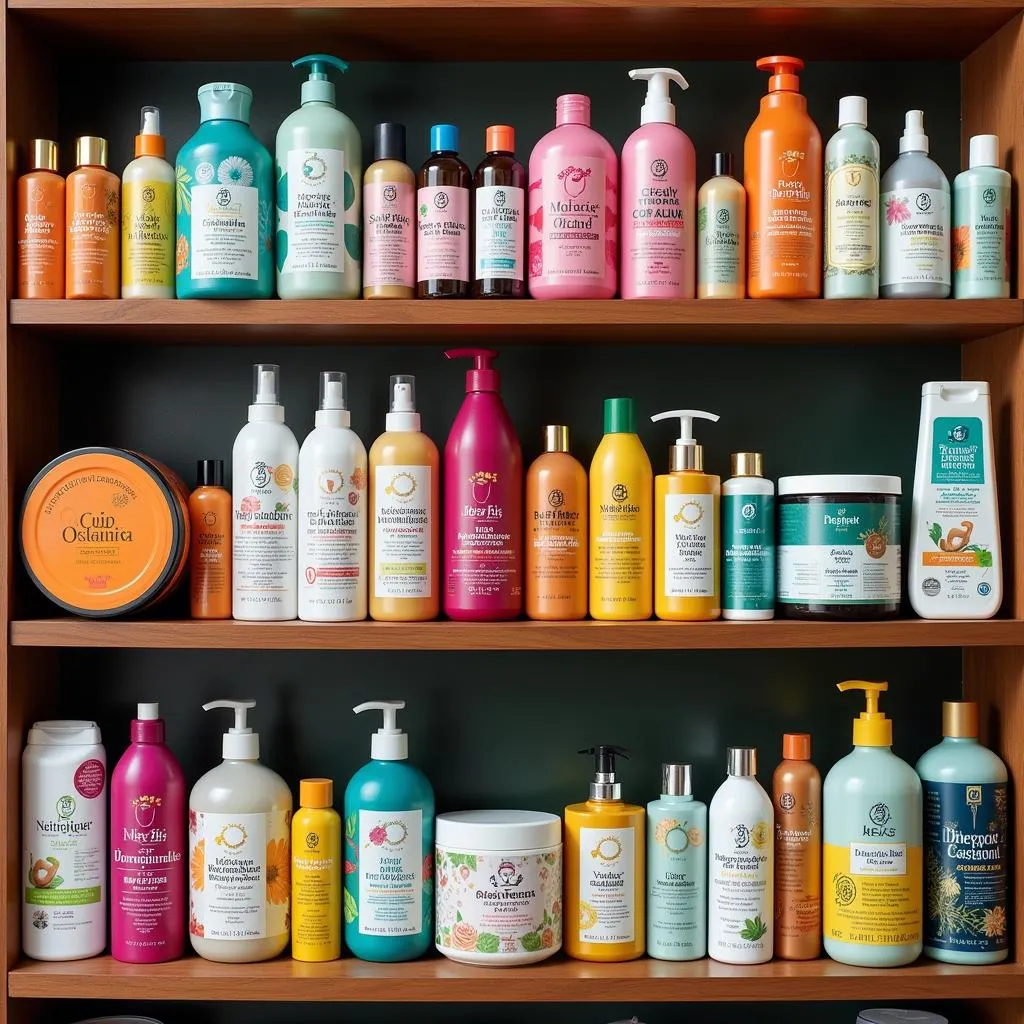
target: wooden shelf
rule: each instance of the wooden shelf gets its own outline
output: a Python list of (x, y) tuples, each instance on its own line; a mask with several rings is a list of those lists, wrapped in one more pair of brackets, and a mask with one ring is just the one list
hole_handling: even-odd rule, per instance
[(296, 650), (609, 650), (892, 648), (1024, 646), (1024, 621), (1008, 620), (934, 622), (915, 619), (862, 623), (832, 623), (791, 621), (678, 623), (652, 621), (629, 623), (594, 622), (556, 623), (518, 621), (502, 623), (460, 623), (444, 621), (420, 623), (341, 623), (197, 621), (97, 621), (69, 618), (12, 621), (9, 634), (13, 646), (87, 648)]
[(105, 340), (138, 343), (251, 343), (266, 340), (289, 344), (351, 342), (452, 343), (480, 337), (492, 341), (528, 343), (546, 340), (580, 343), (667, 343), (720, 341), (750, 343), (806, 342), (811, 343), (964, 341), (993, 335), (1024, 324), (1024, 303), (1018, 300), (807, 300), (803, 301), (705, 300), (558, 302), (420, 301), (214, 301), (168, 300), (64, 301), (15, 300), (10, 303), (11, 324), (72, 342), (100, 336)]

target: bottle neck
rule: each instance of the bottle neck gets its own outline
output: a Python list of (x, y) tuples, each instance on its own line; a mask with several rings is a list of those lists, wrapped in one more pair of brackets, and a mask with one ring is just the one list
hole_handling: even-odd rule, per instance
[(131, 728), (131, 742), (138, 744), (163, 744), (165, 740), (165, 722), (161, 719), (151, 719), (141, 720), (137, 719), (132, 721)]
[(421, 418), (418, 412), (399, 411), (386, 413), (386, 432), (421, 432)]
[(349, 428), (351, 421), (351, 414), (349, 410), (327, 409), (320, 409), (315, 414), (315, 426), (320, 427)]
[(259, 404), (249, 406), (248, 416), (249, 422), (261, 422), (284, 423), (284, 408), (280, 405)]

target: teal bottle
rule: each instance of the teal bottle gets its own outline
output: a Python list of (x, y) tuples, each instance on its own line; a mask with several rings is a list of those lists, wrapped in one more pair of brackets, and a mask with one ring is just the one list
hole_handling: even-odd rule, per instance
[(434, 843), (434, 794), (429, 781), (421, 771), (408, 763), (408, 736), (396, 726), (397, 711), (405, 708), (405, 701), (366, 702), (353, 709), (356, 714), (373, 709), (384, 712), (384, 726), (372, 736), (371, 761), (356, 772), (346, 788), (344, 800), (345, 852), (343, 907), (346, 945), (357, 958), (376, 962), (398, 962), (420, 958), (433, 943)]
[(244, 84), (220, 82), (203, 85), (198, 91), (201, 126), (179, 151), (176, 162), (176, 292), (177, 298), (232, 299), (272, 298), (274, 293), (273, 211), (273, 162), (270, 155), (249, 128), (252, 93)]
[(978, 706), (975, 702), (943, 702), (943, 740), (920, 757), (916, 767), (923, 784), (925, 906), (924, 955), (946, 963), (976, 965), (994, 964), (1007, 959), (1012, 925), (1012, 903), (1010, 899), (1011, 835), (1008, 826), (1007, 769), (1001, 758), (978, 742)]

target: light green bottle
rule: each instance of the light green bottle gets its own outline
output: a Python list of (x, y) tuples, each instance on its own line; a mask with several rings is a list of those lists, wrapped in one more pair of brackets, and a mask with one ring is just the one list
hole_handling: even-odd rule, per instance
[(922, 952), (922, 785), (914, 769), (892, 752), (892, 723), (878, 710), (879, 696), (889, 688), (886, 682), (849, 681), (838, 684), (839, 690), (859, 689), (865, 692), (867, 708), (853, 723), (854, 750), (834, 765), (824, 782), (823, 937), (825, 950), (833, 960), (854, 966), (877, 967), (901, 966), (913, 962)]
[(326, 77), (329, 68), (344, 72), (349, 65), (331, 55), (315, 54), (295, 60), (292, 67), (309, 67), (309, 79), (302, 85), (301, 106), (282, 122), (276, 137), (277, 291), (281, 299), (348, 299), (361, 294), (361, 197), (362, 165), (361, 138), (353, 121), (335, 107), (335, 85)]
[(1007, 767), (995, 753), (978, 743), (979, 717), (976, 702), (943, 702), (943, 740), (920, 757), (916, 769), (923, 782), (925, 861), (925, 955), (947, 963), (980, 965), (1001, 962), (1007, 958), (1012, 925), (1009, 877), (1011, 866), (1011, 834), (1008, 828)]

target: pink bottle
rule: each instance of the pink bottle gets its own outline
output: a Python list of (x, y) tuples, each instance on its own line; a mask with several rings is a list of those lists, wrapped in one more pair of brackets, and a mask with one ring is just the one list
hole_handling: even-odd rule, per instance
[(556, 104), (556, 128), (544, 136), (533, 149), (529, 163), (529, 293), (534, 299), (607, 299), (615, 296), (617, 282), (618, 161), (613, 147), (590, 127), (590, 98), (582, 94), (569, 94), (558, 97)]
[(522, 514), (523, 472), (521, 450), (511, 421), (499, 395), (499, 373), (491, 367), (497, 353), (486, 349), (469, 348), (446, 351), (446, 358), (474, 358), (475, 368), (467, 372), (465, 398), (448, 437), (444, 455), (444, 564), (443, 609), (448, 618), (465, 621), (489, 621), (516, 618), (522, 611)]
[(141, 703), (131, 726), (131, 744), (119, 761), (111, 777), (111, 877), (110, 881), (111, 953), (116, 960), (131, 963), (155, 963), (177, 959), (183, 955), (187, 914), (186, 883), (186, 793), (184, 772), (165, 744), (165, 726), (156, 703)]
[(679, 72), (665, 67), (629, 71), (631, 79), (648, 81), (647, 98), (641, 109), (641, 127), (631, 134), (622, 150), (622, 215), (621, 298), (626, 299), (678, 299), (695, 297), (695, 226), (696, 176), (694, 147), (687, 135), (675, 126), (676, 112), (669, 95), (670, 81), (686, 90), (688, 84)]

